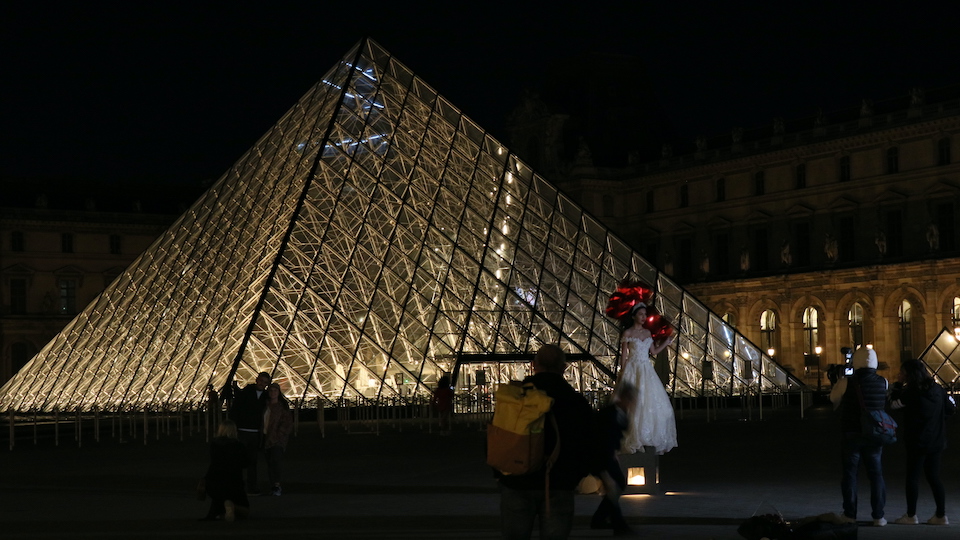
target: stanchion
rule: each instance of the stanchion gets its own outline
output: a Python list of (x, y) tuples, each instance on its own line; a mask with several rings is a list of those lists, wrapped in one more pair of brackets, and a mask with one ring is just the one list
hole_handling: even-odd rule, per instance
[(55, 406), (54, 411), (54, 417), (55, 439), (55, 446), (59, 446), (59, 408)]
[(82, 418), (80, 409), (78, 408), (75, 412), (75, 438), (79, 447), (82, 447)]
[(9, 420), (8, 418), (9, 426), (9, 449), (13, 450), (15, 443), (15, 412), (11, 407), (8, 411)]

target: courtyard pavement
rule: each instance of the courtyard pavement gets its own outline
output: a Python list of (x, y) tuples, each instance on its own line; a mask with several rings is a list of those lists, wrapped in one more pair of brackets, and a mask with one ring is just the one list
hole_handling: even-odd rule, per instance
[[(447, 435), (420, 423), (380, 424), (379, 435), (360, 425), (349, 432), (337, 423), (326, 423), (323, 434), (315, 422), (301, 422), (288, 448), (283, 496), (251, 497), (252, 517), (235, 523), (198, 521), (209, 503), (195, 500), (193, 489), (207, 465), (207, 448), (203, 433), (172, 433), (120, 442), (103, 426), (99, 443), (86, 432), (79, 447), (69, 426), (61, 426), (59, 446), (55, 446), (48, 427), (34, 444), (32, 428), (19, 426), (13, 451), (4, 437), (0, 457), (0, 537), (5, 539), (110, 538), (209, 538), (275, 535), (297, 538), (499, 538), (499, 519), (497, 486), (484, 462), (485, 440), (481, 423), (459, 424)], [(660, 459), (662, 495), (626, 495), (621, 503), (639, 538), (702, 539), (737, 539), (737, 525), (756, 513), (779, 512), (788, 520), (840, 510), (839, 477), (839, 447), (836, 418), (828, 406), (809, 408), (802, 419), (797, 409), (765, 410), (761, 421), (756, 410), (727, 409), (708, 420), (703, 411), (685, 411), (678, 417), (679, 447)], [(953, 445), (945, 455), (943, 476), (947, 489), (947, 513), (958, 523), (949, 527), (888, 525), (882, 528), (867, 526), (869, 491), (861, 477), (860, 539), (957, 538), (960, 530), (960, 423), (956, 419), (949, 424)], [(903, 448), (900, 444), (885, 449), (884, 464), (888, 490), (887, 519), (891, 521), (904, 513)], [(605, 538), (612, 533), (588, 529), (589, 518), (600, 500), (598, 495), (578, 495), (574, 538)], [(925, 520), (934, 510), (928, 486), (922, 484), (918, 515)]]

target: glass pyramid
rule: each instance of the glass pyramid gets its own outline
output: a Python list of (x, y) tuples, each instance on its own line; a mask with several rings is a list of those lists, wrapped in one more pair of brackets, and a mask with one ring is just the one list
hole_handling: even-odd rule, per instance
[[(289, 397), (300, 400), (403, 399), (428, 395), (443, 372), (451, 372), (465, 355), (520, 355), (535, 352), (543, 343), (555, 343), (581, 359), (570, 380), (581, 389), (609, 388), (613, 381), (620, 329), (602, 314), (608, 296), (624, 277), (640, 278), (656, 288), (658, 308), (677, 325), (679, 337), (667, 355), (667, 389), (676, 396), (785, 391), (802, 384), (551, 185), (374, 42), (364, 39), (341, 60), (191, 208), (0, 391), (0, 409), (21, 411), (178, 409), (202, 403), (206, 384), (220, 388), (233, 379), (245, 384), (261, 371), (271, 372)], [(527, 364), (498, 363), (497, 380), (522, 375)], [(711, 362), (712, 377), (701, 376), (705, 360)]]

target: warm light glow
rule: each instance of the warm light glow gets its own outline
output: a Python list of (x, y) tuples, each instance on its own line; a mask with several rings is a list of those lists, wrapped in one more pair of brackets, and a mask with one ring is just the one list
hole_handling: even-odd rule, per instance
[(629, 467), (627, 473), (627, 484), (635, 486), (641, 486), (645, 485), (644, 467)]
[(773, 357), (775, 354), (775, 349), (773, 348), (768, 348), (767, 350), (768, 356)]
[(818, 356), (819, 355), (822, 353), (822, 347), (820, 346), (816, 346), (815, 348), (815, 352)]
[(731, 356), (731, 352), (729, 351), (724, 351), (724, 356), (728, 358)]
[(956, 327), (954, 330), (954, 336), (957, 341), (960, 341), (960, 327)]
[(685, 351), (681, 353), (681, 356), (685, 359), (689, 359), (689, 355), (690, 356), (688, 352)]
[(867, 343), (866, 346), (867, 349), (873, 349), (873, 345), (871, 343)]

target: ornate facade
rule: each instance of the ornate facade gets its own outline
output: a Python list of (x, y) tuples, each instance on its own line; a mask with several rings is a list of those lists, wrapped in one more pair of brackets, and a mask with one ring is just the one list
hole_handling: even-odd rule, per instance
[[(89, 198), (79, 197), (50, 197), (42, 195), (28, 202), (10, 196), (0, 211), (0, 381), (6, 381), (22, 367), (78, 313), (93, 300), (174, 221), (176, 208), (172, 203), (168, 213), (145, 211), (131, 200), (121, 210)], [(12, 187), (5, 192), (11, 195)]]
[(865, 100), (860, 107), (793, 121), (776, 120), (768, 127), (748, 131), (732, 129), (730, 135), (665, 146), (660, 160), (621, 168), (574, 166), (561, 186), (707, 305), (761, 347), (773, 350), (775, 358), (810, 385), (827, 385), (826, 366), (844, 362), (839, 348), (871, 345), (877, 350), (884, 376), (895, 377), (901, 358), (917, 357), (944, 327), (958, 327), (960, 296), (960, 239), (958, 233), (960, 191), (960, 88), (948, 88), (926, 94), (916, 89), (910, 96), (875, 104)]

